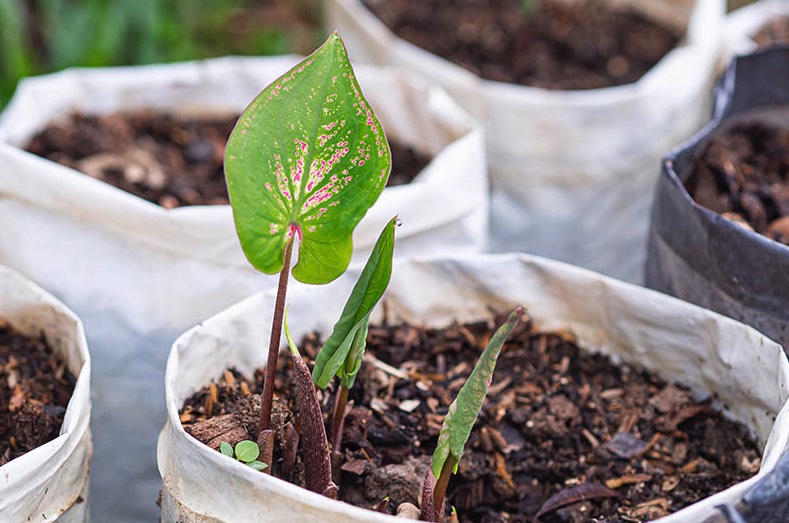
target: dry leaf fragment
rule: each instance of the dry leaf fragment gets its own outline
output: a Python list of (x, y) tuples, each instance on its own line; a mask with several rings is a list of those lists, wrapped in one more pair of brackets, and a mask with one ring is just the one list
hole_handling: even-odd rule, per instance
[(419, 400), (415, 399), (402, 400), (398, 406), (401, 411), (408, 412), (413, 412), (421, 403)]
[(618, 492), (603, 485), (596, 483), (584, 483), (579, 485), (564, 489), (551, 496), (541, 507), (536, 516), (538, 518), (547, 513), (555, 510), (564, 506), (582, 501), (593, 499), (619, 496)]
[(619, 432), (611, 440), (605, 443), (602, 447), (618, 457), (626, 459), (630, 459), (643, 453), (647, 446), (642, 440), (627, 432)]

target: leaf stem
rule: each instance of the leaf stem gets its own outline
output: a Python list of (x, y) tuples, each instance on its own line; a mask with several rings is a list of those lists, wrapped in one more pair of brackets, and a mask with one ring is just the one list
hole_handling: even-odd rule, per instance
[(444, 504), (446, 492), (450, 478), (457, 463), (455, 456), (450, 454), (445, 461), (435, 486), (433, 495), (434, 503), (435, 518), (434, 521), (439, 522), (443, 522), (444, 518)]
[(284, 256), (284, 265), (280, 272), (271, 333), (263, 392), (261, 396), (261, 407), (258, 425), (259, 432), (271, 429), (271, 418), (274, 386), (279, 348), (281, 340), (282, 327), (291, 260), (294, 241), (292, 237), (286, 246)]
[(346, 408), (349, 392), (349, 388), (342, 386), (341, 385), (335, 402), (331, 433), (332, 435), (332, 445), (334, 450), (338, 452), (340, 449), (342, 436), (341, 431), (342, 423)]

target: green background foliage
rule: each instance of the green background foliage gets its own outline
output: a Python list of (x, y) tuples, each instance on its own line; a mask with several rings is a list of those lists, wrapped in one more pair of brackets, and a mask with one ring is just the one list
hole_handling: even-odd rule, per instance
[(234, 54), (245, 55), (269, 55), (293, 52), (307, 54), (322, 41), (321, 0), (0, 0), (0, 109), (7, 102), (20, 78), (76, 66), (94, 67), (168, 62)]

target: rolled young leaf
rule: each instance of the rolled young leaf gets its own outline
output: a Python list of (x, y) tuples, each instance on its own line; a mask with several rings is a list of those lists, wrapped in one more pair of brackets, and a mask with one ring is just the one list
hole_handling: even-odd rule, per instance
[(394, 242), (394, 232), (397, 221), (396, 215), (383, 229), (360, 276), (347, 301), (340, 318), (335, 325), (331, 334), (317, 355), (312, 376), (315, 383), (321, 388), (325, 388), (334, 376), (339, 374), (343, 380), (343, 385), (352, 384), (358, 371), (366, 344), (367, 325), (371, 312), (385, 292), (391, 277)]
[(432, 462), (432, 471), (435, 476), (439, 477), (446, 461), (451, 454), (455, 461), (453, 473), (457, 473), (457, 465), (460, 459), (467, 441), (481, 409), (490, 386), (493, 374), (498, 357), (505, 341), (520, 319), (523, 309), (519, 307), (509, 315), (507, 322), (499, 328), (493, 336), (481, 355), (471, 374), (458, 393), (457, 397), (450, 406), (439, 435), (437, 446), (434, 452)]
[(293, 357), (294, 373), (297, 389), (297, 403), (302, 421), (302, 428), (301, 437), (303, 452), (305, 479), (306, 488), (311, 491), (331, 497), (336, 497), (337, 487), (332, 481), (331, 466), (331, 456), (325, 429), (319, 400), (307, 366), (301, 356), (289, 330), (286, 310), (284, 318), (284, 329), (287, 342)]
[(301, 282), (315, 284), (328, 283), (344, 272), (350, 261), (352, 250), (352, 232), (385, 187), (391, 165), (390, 152), (383, 129), (362, 93), (339, 35), (334, 32), (321, 47), (263, 90), (245, 110), (239, 119), (227, 143), (225, 158), (226, 177), (237, 233), (246, 257), (255, 268), (271, 275), (283, 269), (285, 246), (297, 235), (300, 241), (299, 260), (293, 271), (294, 277)]

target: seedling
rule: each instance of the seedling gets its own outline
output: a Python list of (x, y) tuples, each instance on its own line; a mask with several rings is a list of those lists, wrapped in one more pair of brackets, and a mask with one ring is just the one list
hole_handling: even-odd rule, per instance
[(267, 468), (267, 464), (257, 459), (260, 455), (260, 451), (257, 443), (249, 440), (244, 440), (237, 443), (234, 449), (228, 442), (220, 442), (220, 452), (225, 455), (238, 461), (256, 470), (261, 471)]
[(271, 413), (274, 381), (292, 253), (297, 240), (298, 262), (293, 269), (293, 276), (302, 283), (325, 284), (340, 276), (348, 267), (352, 251), (352, 232), (383, 190), (391, 168), (391, 156), (383, 129), (362, 93), (339, 35), (334, 32), (321, 47), (263, 90), (244, 111), (228, 141), (225, 159), (227, 183), (236, 229), (245, 255), (254, 267), (267, 274), (279, 274), (259, 423), (259, 441), (264, 456), (270, 456), (273, 448)]
[(342, 422), (349, 391), (353, 385), (361, 365), (365, 350), (369, 319), (373, 309), (385, 292), (391, 276), (394, 241), (394, 232), (398, 217), (394, 217), (382, 231), (364, 268), (348, 299), (340, 318), (335, 325), (331, 334), (317, 355), (312, 376), (313, 380), (318, 387), (325, 389), (336, 374), (340, 379), (340, 389), (334, 411), (332, 426), (332, 440), (335, 451), (339, 451)]
[(481, 409), (490, 386), (497, 359), (506, 340), (519, 321), (522, 314), (522, 308), (518, 307), (510, 315), (505, 324), (498, 329), (489, 342), (467, 380), (461, 388), (455, 400), (450, 406), (442, 426), (432, 461), (432, 466), (425, 481), (422, 494), (423, 501), (422, 512), (420, 519), (435, 522), (443, 521), (445, 495), (449, 480), (452, 474), (456, 473), (464, 448)]

